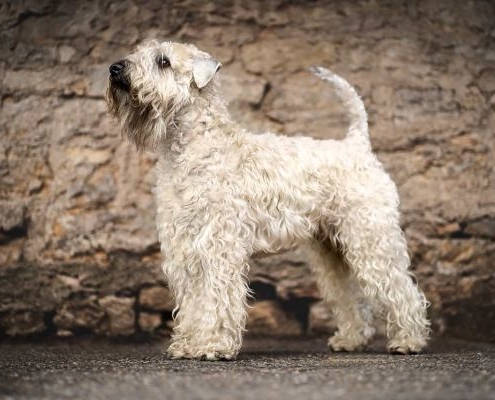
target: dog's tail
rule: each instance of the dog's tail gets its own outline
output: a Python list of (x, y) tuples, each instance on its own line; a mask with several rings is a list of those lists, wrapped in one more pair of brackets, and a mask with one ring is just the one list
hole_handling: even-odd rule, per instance
[(329, 70), (323, 67), (313, 66), (308, 69), (323, 80), (331, 83), (337, 90), (337, 94), (344, 104), (350, 117), (350, 125), (347, 132), (346, 139), (361, 141), (369, 144), (367, 113), (363, 102), (352, 85), (343, 78), (335, 74)]

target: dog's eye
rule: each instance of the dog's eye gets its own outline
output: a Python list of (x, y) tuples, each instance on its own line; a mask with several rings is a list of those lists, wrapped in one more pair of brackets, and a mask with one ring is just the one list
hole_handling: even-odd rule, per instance
[(156, 60), (157, 64), (160, 68), (165, 68), (170, 66), (170, 62), (169, 58), (163, 55), (159, 55)]

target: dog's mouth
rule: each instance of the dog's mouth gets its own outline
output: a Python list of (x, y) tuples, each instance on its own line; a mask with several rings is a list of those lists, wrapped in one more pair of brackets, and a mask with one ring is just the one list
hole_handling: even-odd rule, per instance
[(117, 77), (112, 76), (111, 75), (109, 79), (111, 84), (114, 88), (121, 90), (125, 92), (129, 92), (130, 90), (130, 83), (128, 79), (124, 76), (121, 75)]

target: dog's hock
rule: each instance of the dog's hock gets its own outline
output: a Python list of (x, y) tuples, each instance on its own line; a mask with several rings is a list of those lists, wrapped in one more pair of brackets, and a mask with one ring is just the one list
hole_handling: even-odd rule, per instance
[(221, 63), (210, 57), (206, 57), (204, 58), (196, 58), (193, 62), (193, 78), (196, 85), (200, 90), (204, 87), (209, 83), (221, 66)]

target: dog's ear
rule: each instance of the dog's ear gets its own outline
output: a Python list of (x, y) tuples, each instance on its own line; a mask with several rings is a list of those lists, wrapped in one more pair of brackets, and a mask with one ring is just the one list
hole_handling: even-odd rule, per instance
[(193, 61), (193, 78), (196, 86), (200, 89), (207, 85), (221, 67), (221, 63), (210, 57), (203, 57), (197, 58)]

